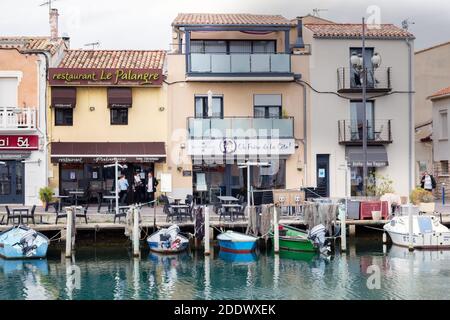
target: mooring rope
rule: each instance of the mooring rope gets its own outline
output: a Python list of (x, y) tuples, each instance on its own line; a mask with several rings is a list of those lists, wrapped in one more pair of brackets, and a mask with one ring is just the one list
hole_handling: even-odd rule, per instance
[[(57, 232), (54, 236), (49, 239), (49, 242), (53, 241), (57, 241), (61, 240), (61, 230)], [(60, 237), (58, 239), (54, 239), (59, 235)]]

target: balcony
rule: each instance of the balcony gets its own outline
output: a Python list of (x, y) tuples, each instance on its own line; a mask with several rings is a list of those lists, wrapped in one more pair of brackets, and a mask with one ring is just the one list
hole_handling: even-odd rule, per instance
[(36, 117), (37, 113), (35, 108), (4, 107), (0, 107), (0, 130), (5, 131), (23, 131), (32, 130), (36, 129)]
[(189, 139), (217, 139), (226, 137), (238, 139), (253, 138), (294, 138), (294, 120), (292, 117), (279, 119), (275, 118), (230, 117), (225, 118), (188, 118), (188, 125)]
[[(380, 92), (378, 93), (388, 92), (392, 90), (391, 83), (391, 67), (387, 67), (387, 68), (369, 69), (367, 73), (367, 79), (366, 84), (367, 92)], [(337, 69), (338, 85), (338, 93), (358, 93), (362, 92), (362, 80), (358, 74), (351, 68), (346, 68), (342, 67)]]
[[(367, 145), (380, 145), (392, 143), (391, 126), (391, 120), (375, 120), (373, 121), (368, 121), (367, 128)], [(338, 134), (339, 144), (348, 145), (362, 145), (362, 134), (363, 132), (362, 127), (362, 123), (354, 120), (338, 120)]]
[(212, 54), (192, 53), (188, 55), (188, 77), (253, 77), (266, 77), (274, 78), (272, 77), (286, 78), (286, 80), (292, 80), (291, 65), (290, 54), (281, 53), (275, 54), (250, 54), (246, 53), (240, 54), (226, 54), (216, 53)]

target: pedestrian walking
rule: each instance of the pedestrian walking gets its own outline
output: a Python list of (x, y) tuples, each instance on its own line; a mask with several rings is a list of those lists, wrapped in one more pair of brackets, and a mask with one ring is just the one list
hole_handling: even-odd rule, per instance
[(125, 175), (122, 174), (118, 182), (119, 192), (119, 202), (123, 204), (128, 204), (127, 201), (127, 196), (129, 185), (128, 181), (125, 176)]
[(432, 175), (425, 171), (423, 174), (421, 181), (421, 188), (422, 188), (430, 192), (432, 192), (436, 187), (436, 183), (435, 179)]
[(143, 199), (142, 194), (143, 196), (144, 183), (143, 183), (139, 173), (137, 172), (136, 172), (133, 178), (133, 181), (134, 203), (141, 203)]
[[(158, 183), (157, 179), (153, 177), (153, 173), (151, 172), (148, 173), (148, 178), (146, 187), (146, 191), (148, 195), (148, 201), (150, 202), (154, 200), (154, 194), (155, 194)], [(154, 203), (152, 203), (148, 205), (153, 207)]]

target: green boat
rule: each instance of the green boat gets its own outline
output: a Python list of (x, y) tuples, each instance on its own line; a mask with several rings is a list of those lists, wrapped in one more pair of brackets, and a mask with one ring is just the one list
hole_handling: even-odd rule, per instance
[(283, 225), (279, 225), (279, 249), (288, 251), (311, 252), (316, 252), (317, 248), (314, 244), (308, 237), (308, 232), (295, 228), (291, 226)]

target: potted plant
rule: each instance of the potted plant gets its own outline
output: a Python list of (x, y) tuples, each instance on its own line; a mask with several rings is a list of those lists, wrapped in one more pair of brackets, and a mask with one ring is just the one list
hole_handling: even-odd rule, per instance
[(428, 191), (419, 187), (418, 187), (412, 191), (410, 197), (412, 203), (419, 206), (419, 211), (429, 213), (431, 213), (435, 211), (435, 205), (434, 198), (431, 192)]
[(53, 198), (53, 190), (49, 187), (42, 187), (41, 189), (40, 187), (39, 194), (40, 200), (42, 201), (44, 209), (46, 207), (47, 203), (51, 202)]

